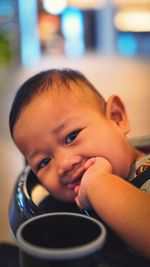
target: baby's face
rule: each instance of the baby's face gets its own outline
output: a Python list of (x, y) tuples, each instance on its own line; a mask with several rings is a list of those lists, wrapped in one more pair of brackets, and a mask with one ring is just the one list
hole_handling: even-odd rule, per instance
[[(52, 94), (50, 90), (47, 90), (38, 95), (25, 107), (14, 128), (14, 140), (20, 150), (28, 160), (29, 164), (42, 183), (54, 197), (64, 201), (73, 201), (75, 196), (73, 189), (77, 183), (80, 183), (84, 170), (83, 166), (88, 159), (101, 156), (109, 160), (112, 166), (113, 172), (119, 175), (126, 177), (129, 168), (128, 163), (128, 153), (129, 147), (123, 132), (117, 124), (99, 111), (100, 109), (95, 105), (75, 96), (71, 93), (64, 92), (59, 96), (55, 94)], [(73, 85), (77, 87), (79, 85)]]

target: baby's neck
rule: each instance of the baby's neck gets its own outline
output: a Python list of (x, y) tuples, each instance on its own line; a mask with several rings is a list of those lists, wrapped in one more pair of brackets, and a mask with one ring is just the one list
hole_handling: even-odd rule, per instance
[(143, 152), (137, 149), (135, 149), (136, 155), (135, 161), (137, 161), (143, 158), (146, 154)]

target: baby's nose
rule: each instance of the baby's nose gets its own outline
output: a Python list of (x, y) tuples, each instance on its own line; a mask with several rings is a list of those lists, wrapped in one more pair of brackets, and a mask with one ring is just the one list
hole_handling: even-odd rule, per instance
[(58, 176), (61, 178), (63, 178), (69, 175), (71, 175), (76, 165), (80, 162), (80, 158), (77, 156), (73, 155), (69, 155), (65, 154), (63, 157), (59, 158), (59, 160), (57, 164), (57, 168)]
[(63, 159), (62, 159), (58, 166), (58, 175), (61, 177), (63, 177), (72, 170), (74, 165), (72, 161), (70, 159), (66, 158), (65, 158)]

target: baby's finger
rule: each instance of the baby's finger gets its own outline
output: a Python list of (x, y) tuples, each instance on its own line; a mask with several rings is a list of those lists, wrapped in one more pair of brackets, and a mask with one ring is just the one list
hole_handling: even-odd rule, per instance
[(77, 185), (74, 189), (75, 194), (77, 195), (79, 190), (80, 185)]
[(80, 203), (77, 195), (75, 198), (75, 201), (77, 205), (79, 208), (79, 209), (83, 209), (83, 208)]
[(88, 159), (84, 165), (84, 167), (86, 170), (90, 167), (95, 163), (96, 158), (92, 158)]

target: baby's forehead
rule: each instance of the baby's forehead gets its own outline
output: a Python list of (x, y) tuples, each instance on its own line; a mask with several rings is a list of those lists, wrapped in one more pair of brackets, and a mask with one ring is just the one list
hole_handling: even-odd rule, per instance
[(59, 83), (53, 84), (53, 86), (52, 91), (50, 87), (49, 89), (54, 97), (61, 100), (63, 98), (69, 99), (70, 98), (74, 98), (79, 101), (80, 104), (89, 104), (91, 105), (100, 107), (100, 105), (105, 106), (105, 101), (103, 98), (94, 87), (91, 86), (84, 81), (79, 81), (81, 80), (74, 81), (70, 80), (66, 83)]
[(47, 98), (53, 101), (56, 105), (60, 105), (62, 108), (62, 104), (64, 104), (68, 101), (72, 102), (73, 99), (76, 103), (76, 104), (83, 105), (87, 105), (91, 107), (92, 108), (96, 108), (100, 109), (100, 105), (102, 107), (102, 111), (105, 104), (100, 94), (87, 83), (83, 81), (77, 80), (78, 81), (70, 80), (65, 81), (59, 80), (54, 80), (53, 83), (49, 84), (42, 84), (35, 93), (30, 100), (29, 103), (36, 101), (36, 97), (44, 98), (46, 99)]
[(39, 91), (40, 91), (40, 94), (43, 94), (43, 92), (48, 91), (51, 97), (55, 99), (58, 99), (66, 97), (72, 97), (77, 99), (80, 101), (86, 102), (87, 100), (91, 99), (91, 101), (97, 100), (100, 96), (98, 96), (98, 92), (96, 95), (94, 91), (86, 82), (78, 80), (76, 81), (68, 80), (67, 82), (63, 82), (57, 80), (53, 82), (53, 84), (47, 87), (42, 86)]

